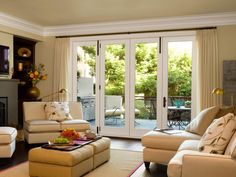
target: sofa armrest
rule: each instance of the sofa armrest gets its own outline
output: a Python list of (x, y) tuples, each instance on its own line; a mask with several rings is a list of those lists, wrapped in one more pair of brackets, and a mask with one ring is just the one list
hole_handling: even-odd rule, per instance
[(225, 155), (214, 154), (204, 153), (193, 151), (189, 151), (188, 153), (184, 154), (182, 164), (182, 177), (190, 177), (188, 176), (195, 177), (221, 177), (225, 176), (230, 177), (235, 177), (236, 175), (236, 160), (231, 158), (231, 156)]

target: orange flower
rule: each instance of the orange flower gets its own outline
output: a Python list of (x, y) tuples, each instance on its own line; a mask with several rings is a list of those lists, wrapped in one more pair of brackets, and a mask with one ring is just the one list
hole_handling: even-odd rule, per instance
[(42, 80), (46, 80), (47, 78), (47, 76), (45, 75), (41, 77)]
[(34, 78), (34, 74), (32, 73), (30, 73), (30, 78)]
[(37, 76), (39, 75), (39, 72), (38, 71), (34, 71), (34, 75)]

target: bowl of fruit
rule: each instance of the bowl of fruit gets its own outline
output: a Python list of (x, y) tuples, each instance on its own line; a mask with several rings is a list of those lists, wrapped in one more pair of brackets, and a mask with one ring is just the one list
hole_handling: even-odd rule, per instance
[(68, 129), (64, 129), (61, 133), (60, 137), (66, 138), (70, 140), (75, 140), (80, 138), (80, 133), (79, 132), (75, 132), (77, 131), (73, 128), (66, 128)]

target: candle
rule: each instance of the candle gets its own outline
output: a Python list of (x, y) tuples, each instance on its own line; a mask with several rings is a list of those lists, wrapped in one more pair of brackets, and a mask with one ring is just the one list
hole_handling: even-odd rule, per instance
[(18, 63), (18, 71), (22, 71), (23, 69), (23, 63)]

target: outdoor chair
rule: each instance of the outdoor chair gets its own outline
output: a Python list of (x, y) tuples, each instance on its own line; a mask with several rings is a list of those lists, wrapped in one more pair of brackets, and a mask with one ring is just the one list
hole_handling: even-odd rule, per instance
[(117, 120), (119, 119), (123, 119), (124, 111), (122, 104), (122, 96), (120, 95), (107, 95), (105, 98), (105, 119), (108, 120), (112, 120), (112, 124), (113, 123), (117, 124)]

